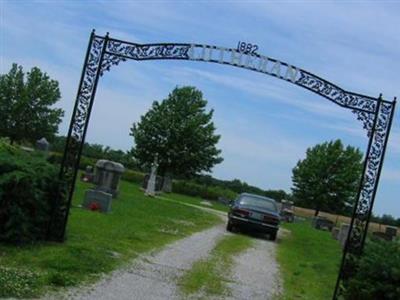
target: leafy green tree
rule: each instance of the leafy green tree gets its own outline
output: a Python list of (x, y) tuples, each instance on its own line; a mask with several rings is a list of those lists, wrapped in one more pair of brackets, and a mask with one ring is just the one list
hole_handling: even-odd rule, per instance
[[(82, 157), (87, 157), (93, 159), (105, 159), (115, 161), (123, 164), (127, 168), (138, 170), (138, 165), (131, 152), (129, 151), (116, 150), (112, 149), (108, 146), (104, 146), (96, 143), (92, 144), (85, 142), (82, 153)], [(55, 137), (51, 145), (51, 151), (57, 152), (62, 154), (65, 150), (66, 136), (55, 136)], [(61, 158), (56, 160), (57, 162), (61, 162)]]
[(140, 163), (149, 166), (154, 160), (157, 155), (159, 167), (158, 170), (161, 175), (166, 175), (170, 178), (173, 174), (182, 177), (190, 177), (199, 172), (204, 171), (210, 171), (213, 166), (219, 163), (223, 160), (220, 156), (221, 150), (217, 149), (216, 145), (220, 139), (219, 135), (215, 134), (215, 127), (212, 121), (213, 110), (206, 111), (207, 102), (203, 97), (202, 92), (193, 87), (185, 86), (187, 87), (176, 88), (170, 93), (168, 97), (161, 102), (155, 101), (150, 109), (146, 114), (142, 116), (140, 121), (132, 126), (130, 135), (134, 137), (135, 145), (132, 153)]
[(293, 183), (292, 191), (294, 199), (298, 205), (312, 208), (316, 210), (315, 216), (321, 210), (336, 213), (344, 213), (346, 205), (354, 203), (359, 183), (362, 170), (362, 154), (359, 149), (349, 146), (345, 148), (340, 140), (336, 140), (317, 145), (307, 150), (305, 159), (299, 161), (293, 171), (292, 179)]
[(279, 201), (284, 200), (288, 200), (290, 199), (290, 195), (289, 195), (283, 190), (266, 190), (264, 194), (266, 196)]
[(251, 193), (269, 197), (279, 201), (283, 199), (289, 200), (292, 197), (283, 190), (263, 190), (255, 186), (250, 185), (245, 182), (243, 182), (239, 179), (227, 180), (222, 180), (211, 177), (213, 176), (202, 174), (198, 174), (193, 180), (195, 183), (208, 186), (212, 186), (219, 187), (230, 190), (238, 194), (248, 192), (246, 193)]
[(94, 158), (100, 159), (104, 159), (105, 149), (102, 144), (93, 144), (85, 143), (83, 149), (83, 155)]
[(11, 143), (25, 141), (34, 142), (42, 137), (52, 140), (57, 132), (59, 124), (64, 113), (62, 109), (52, 107), (60, 98), (60, 92), (58, 82), (49, 78), (47, 74), (42, 72), (39, 68), (35, 67), (25, 76), (22, 66), (13, 63), (10, 73), (0, 75), (0, 135), (5, 136), (10, 138)]
[(373, 214), (371, 216), (371, 221), (382, 224), (386, 225), (395, 226), (400, 226), (400, 218), (396, 219), (392, 215), (388, 214), (384, 214), (381, 216), (377, 216)]
[(56, 135), (53, 140), (51, 146), (51, 151), (58, 152), (58, 153), (62, 153), (63, 152), (65, 148), (66, 138), (65, 136), (60, 136)]

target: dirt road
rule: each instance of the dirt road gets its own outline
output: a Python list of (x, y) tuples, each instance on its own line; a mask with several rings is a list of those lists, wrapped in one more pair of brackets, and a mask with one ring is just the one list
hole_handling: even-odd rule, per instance
[[(131, 264), (108, 275), (94, 285), (72, 289), (60, 296), (50, 295), (51, 299), (58, 298), (82, 300), (86, 299), (111, 300), (116, 299), (120, 300), (143, 299), (159, 300), (172, 299), (187, 299), (188, 297), (181, 294), (176, 283), (178, 279), (186, 271), (190, 270), (193, 263), (199, 260), (207, 258), (219, 239), (225, 235), (231, 234), (226, 231), (223, 224), (210, 229), (196, 233), (191, 236), (175, 242), (158, 251), (136, 258)], [(281, 282), (279, 278), (279, 269), (275, 259), (276, 243), (261, 239), (254, 238), (253, 247), (234, 258), (234, 264), (228, 284), (230, 295), (223, 297), (219, 296), (214, 299), (264, 299), (271, 299), (274, 294), (281, 293)], [(226, 218), (225, 214), (219, 214), (222, 218)], [(196, 299), (200, 295), (195, 295), (191, 298)]]

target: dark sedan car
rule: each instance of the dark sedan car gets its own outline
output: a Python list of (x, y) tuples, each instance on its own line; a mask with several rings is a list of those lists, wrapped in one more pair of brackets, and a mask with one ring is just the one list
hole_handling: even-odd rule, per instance
[(243, 193), (230, 205), (231, 207), (228, 216), (227, 230), (231, 231), (235, 228), (241, 228), (263, 233), (269, 233), (269, 240), (275, 240), (279, 228), (280, 218), (276, 201), (270, 198), (247, 193)]

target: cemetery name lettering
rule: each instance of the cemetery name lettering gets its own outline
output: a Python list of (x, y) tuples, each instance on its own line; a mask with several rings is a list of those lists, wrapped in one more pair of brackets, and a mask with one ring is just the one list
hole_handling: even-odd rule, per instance
[(277, 60), (271, 59), (266, 56), (257, 54), (253, 54), (253, 51), (247, 52), (238, 51), (237, 49), (233, 49), (204, 45), (196, 45), (192, 44), (189, 49), (188, 54), (190, 60), (199, 61), (206, 61), (237, 66), (264, 73), (293, 82), (295, 83), (299, 74), (299, 70), (295, 67), (279, 61)]

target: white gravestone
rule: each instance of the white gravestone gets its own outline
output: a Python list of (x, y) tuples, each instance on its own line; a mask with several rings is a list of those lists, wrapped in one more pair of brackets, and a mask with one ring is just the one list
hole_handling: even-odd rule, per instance
[(349, 232), (350, 225), (348, 224), (342, 224), (340, 228), (339, 234), (338, 235), (338, 239), (342, 247), (342, 249), (344, 249), (347, 239)]
[(153, 197), (155, 196), (156, 178), (157, 166), (158, 168), (157, 157), (151, 167), (151, 171), (150, 176), (148, 181), (147, 186), (145, 193), (147, 195)]

